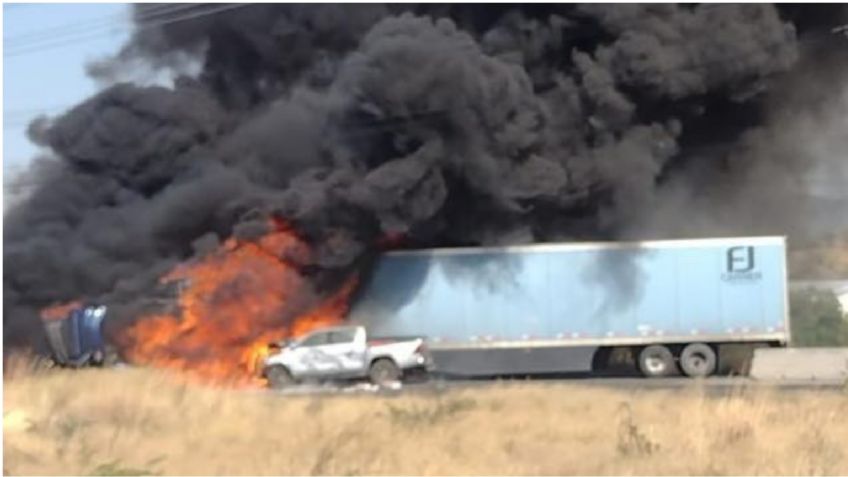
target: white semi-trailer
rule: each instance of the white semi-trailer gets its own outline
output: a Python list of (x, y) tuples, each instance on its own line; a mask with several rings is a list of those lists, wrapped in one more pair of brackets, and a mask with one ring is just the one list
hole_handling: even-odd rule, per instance
[(735, 238), (607, 243), (569, 243), (490, 248), (462, 248), (389, 252), (381, 257), (355, 300), (349, 318), (352, 323), (364, 326), (373, 334), (427, 336), (439, 372), (470, 375), (587, 371), (599, 368), (614, 351), (628, 351), (646, 376), (663, 376), (680, 372), (690, 376), (707, 376), (717, 371), (720, 352), (724, 347), (784, 346), (790, 341), (784, 237), (743, 237)]

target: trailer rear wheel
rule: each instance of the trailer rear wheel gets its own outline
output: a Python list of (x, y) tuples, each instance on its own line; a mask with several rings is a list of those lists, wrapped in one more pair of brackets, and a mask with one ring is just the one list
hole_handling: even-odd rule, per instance
[(661, 345), (652, 345), (645, 348), (639, 353), (638, 362), (639, 368), (645, 377), (663, 377), (672, 374), (675, 366), (673, 353), (665, 346)]
[(682, 370), (688, 377), (705, 377), (711, 375), (715, 371), (717, 363), (717, 359), (715, 351), (709, 345), (702, 343), (693, 343), (688, 345), (682, 350), (679, 361)]

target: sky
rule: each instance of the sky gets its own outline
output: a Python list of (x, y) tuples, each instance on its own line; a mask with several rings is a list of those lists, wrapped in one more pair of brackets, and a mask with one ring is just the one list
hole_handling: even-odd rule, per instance
[(56, 115), (73, 106), (100, 89), (99, 85), (85, 74), (85, 64), (118, 51), (129, 35), (131, 26), (129, 5), (124, 4), (3, 4), (3, 47), (4, 51), (3, 88), (4, 109), (3, 150), (3, 170), (6, 183), (15, 177), (38, 152), (38, 147), (31, 143), (25, 134), (30, 121), (41, 114)]

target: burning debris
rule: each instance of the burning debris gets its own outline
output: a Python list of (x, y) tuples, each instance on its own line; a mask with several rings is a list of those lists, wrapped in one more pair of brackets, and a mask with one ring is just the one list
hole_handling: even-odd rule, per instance
[[(41, 341), (38, 312), (51, 304), (82, 298), (109, 304), (108, 333), (132, 361), (194, 370), (205, 376), (231, 378), (249, 370), (260, 344), (342, 319), (357, 276), (377, 249), (401, 242), (407, 246), (474, 245), (585, 238), (610, 239), (636, 235), (688, 233), (686, 203), (669, 209), (682, 183), (705, 195), (729, 192), (739, 202), (771, 180), (768, 171), (797, 170), (818, 160), (811, 155), (771, 155), (751, 144), (771, 136), (744, 133), (769, 127), (775, 90), (786, 91), (807, 51), (801, 39), (845, 22), (842, 6), (798, 8), (766, 5), (306, 5), (244, 4), (213, 14), (207, 5), (182, 6), (197, 14), (184, 20), (149, 25), (151, 4), (136, 5), (138, 30), (116, 57), (90, 65), (91, 75), (112, 85), (58, 118), (43, 118), (31, 126), (31, 138), (53, 151), (32, 166), (38, 184), (26, 200), (6, 214), (4, 288), (4, 344), (35, 346)], [(147, 301), (162, 279), (186, 281), (177, 312), (152, 312)], [(712, 233), (795, 230), (784, 216), (750, 231), (743, 220), (709, 220), (711, 207), (698, 208), (702, 220), (716, 225)], [(123, 81), (138, 68), (173, 72), (173, 87), (142, 86)], [(782, 197), (773, 193), (765, 204), (774, 210)], [(177, 74), (201, 64), (201, 72), (191, 77)], [(845, 57), (831, 54), (826, 63), (844, 65)]]

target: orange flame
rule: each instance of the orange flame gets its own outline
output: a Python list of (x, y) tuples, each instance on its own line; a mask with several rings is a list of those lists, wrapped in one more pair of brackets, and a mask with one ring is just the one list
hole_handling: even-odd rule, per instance
[(297, 301), (303, 295), (307, 283), (300, 270), (286, 258), (308, 258), (310, 248), (283, 221), (273, 220), (273, 230), (255, 243), (230, 238), (216, 251), (196, 262), (179, 265), (163, 278), (163, 283), (178, 280), (185, 283), (179, 298), (180, 311), (175, 314), (164, 314), (140, 318), (120, 335), (120, 340), (126, 356), (131, 362), (188, 371), (207, 380), (235, 385), (255, 383), (259, 360), (268, 353), (267, 343), (292, 336), (297, 336), (317, 328), (341, 322), (347, 310), (348, 300), (356, 285), (355, 277), (349, 280), (341, 289), (318, 305), (306, 310)]
[(56, 304), (42, 309), (40, 313), (41, 318), (46, 321), (53, 321), (65, 318), (72, 310), (81, 307), (81, 302), (77, 300), (68, 302)]

